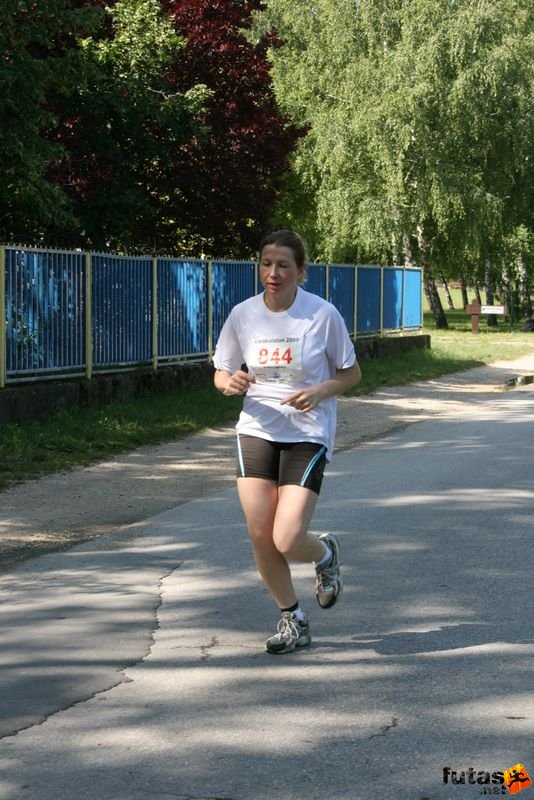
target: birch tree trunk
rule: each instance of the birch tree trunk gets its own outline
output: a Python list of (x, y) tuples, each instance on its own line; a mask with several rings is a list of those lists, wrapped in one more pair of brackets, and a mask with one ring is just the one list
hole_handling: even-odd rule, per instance
[(435, 320), (436, 328), (441, 329), (448, 329), (448, 323), (441, 302), (432, 269), (429, 263), (428, 254), (429, 249), (422, 225), (418, 225), (418, 240), (421, 264), (423, 271), (423, 279), (424, 291), (431, 311)]
[(401, 262), (397, 238), (394, 233), (391, 236), (391, 241), (392, 263), (394, 267), (400, 266)]
[(447, 279), (445, 275), (442, 271), (439, 271), (438, 276), (441, 283), (445, 292), (446, 297), (449, 310), (454, 310), (454, 305), (450, 291)]
[(530, 280), (525, 259), (522, 253), (520, 254), (517, 259), (519, 298), (520, 310), (527, 318), (533, 316), (533, 309), (531, 295), (531, 287)]
[(411, 241), (409, 234), (404, 233), (402, 239), (402, 245), (404, 261), (404, 267), (412, 267), (416, 266), (415, 261), (413, 255), (413, 251)]
[(513, 296), (511, 271), (509, 265), (505, 263), (502, 270), (502, 303), (507, 306), (511, 321), (514, 320), (516, 310)]
[(460, 274), (460, 286), (462, 298), (462, 307), (465, 309), (469, 302), (468, 298), (468, 294), (466, 282), (464, 274)]
[[(484, 272), (484, 276), (486, 299), (486, 305), (493, 305), (495, 301), (495, 290), (492, 267), (491, 260), (486, 257), (484, 265), (485, 269)], [(497, 317), (493, 314), (489, 314), (487, 317), (487, 323), (488, 327), (493, 327), (497, 326)]]

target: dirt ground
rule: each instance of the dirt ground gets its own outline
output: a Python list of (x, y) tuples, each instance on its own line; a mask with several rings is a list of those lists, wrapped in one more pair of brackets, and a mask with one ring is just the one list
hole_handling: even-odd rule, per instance
[[(0, 494), (0, 571), (8, 571), (21, 561), (50, 551), (63, 549), (113, 531), (118, 527), (142, 521), (172, 507), (231, 487), (234, 482), (234, 433), (232, 425), (216, 429), (211, 429), (161, 445), (140, 448), (85, 468), (79, 468), (15, 485)], [(534, 375), (534, 341), (533, 354), (520, 358), (397, 388), (390, 388), (362, 398), (340, 398), (338, 404), (338, 424), (336, 447), (338, 451), (358, 446), (415, 423), (442, 415), (452, 415), (465, 410), (466, 405), (483, 403), (505, 390), (508, 380)]]

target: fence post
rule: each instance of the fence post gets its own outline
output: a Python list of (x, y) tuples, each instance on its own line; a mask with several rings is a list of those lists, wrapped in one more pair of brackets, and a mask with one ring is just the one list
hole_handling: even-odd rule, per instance
[(384, 331), (384, 271), (385, 267), (380, 267), (380, 334), (379, 334), (382, 338)]
[(92, 258), (90, 252), (86, 252), (85, 257), (85, 324), (86, 328), (85, 335), (86, 363), (86, 379), (92, 380), (93, 364), (93, 357), (92, 346), (93, 342), (92, 331)]
[(358, 267), (356, 264), (354, 267), (354, 340), (358, 339), (357, 338), (357, 321), (358, 323), (357, 314), (358, 292)]
[(159, 356), (158, 349), (158, 268), (158, 260), (157, 256), (153, 256), (152, 263), (152, 358), (153, 370), (157, 372), (158, 366), (158, 360)]
[(403, 333), (405, 332), (406, 326), (406, 318), (407, 296), (407, 272), (406, 267), (403, 267), (403, 285), (402, 308), (402, 323)]
[(327, 263), (325, 270), (325, 300), (329, 302), (329, 271), (330, 267)]
[(212, 286), (212, 261), (208, 259), (207, 268), (207, 296), (208, 334), (208, 353), (209, 361), (212, 362), (213, 352), (213, 309)]
[(0, 245), (0, 389), (5, 388), (6, 370), (6, 321), (5, 298), (6, 265), (5, 250), (5, 245)]
[(420, 269), (420, 273), (421, 295), (421, 313), (420, 317), (421, 327), (421, 331), (424, 327), (424, 302), (425, 298), (424, 283), (424, 274), (423, 269)]

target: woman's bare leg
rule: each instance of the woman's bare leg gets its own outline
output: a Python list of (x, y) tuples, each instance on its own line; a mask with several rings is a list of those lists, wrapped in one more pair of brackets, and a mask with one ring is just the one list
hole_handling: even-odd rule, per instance
[(316, 537), (308, 533), (308, 527), (314, 512), (318, 497), (314, 492), (299, 486), (290, 485), (278, 487), (274, 481), (257, 478), (238, 478), (237, 482), (240, 501), (244, 512), (258, 570), (265, 584), (280, 608), (291, 608), (297, 601), (287, 560), (307, 562), (321, 561), (326, 548)]
[(262, 579), (280, 608), (289, 608), (297, 602), (287, 559), (276, 547), (273, 540), (273, 529), (278, 503), (278, 487), (274, 481), (257, 478), (238, 478), (237, 483), (239, 497), (245, 517), (257, 567)]
[(308, 528), (312, 519), (319, 496), (313, 491), (297, 485), (285, 485), (278, 488), (278, 500), (273, 528), (273, 540), (276, 547), (287, 559), (306, 563), (317, 562), (321, 560), (325, 554), (325, 547), (315, 535), (308, 533)]

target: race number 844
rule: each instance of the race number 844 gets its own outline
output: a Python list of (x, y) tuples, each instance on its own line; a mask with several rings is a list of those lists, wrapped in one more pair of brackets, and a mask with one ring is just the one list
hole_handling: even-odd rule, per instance
[(258, 364), (262, 366), (273, 364), (277, 366), (286, 364), (288, 366), (293, 362), (291, 347), (287, 347), (282, 353), (281, 348), (277, 347), (272, 350), (268, 348), (264, 347), (259, 349), (258, 354)]

